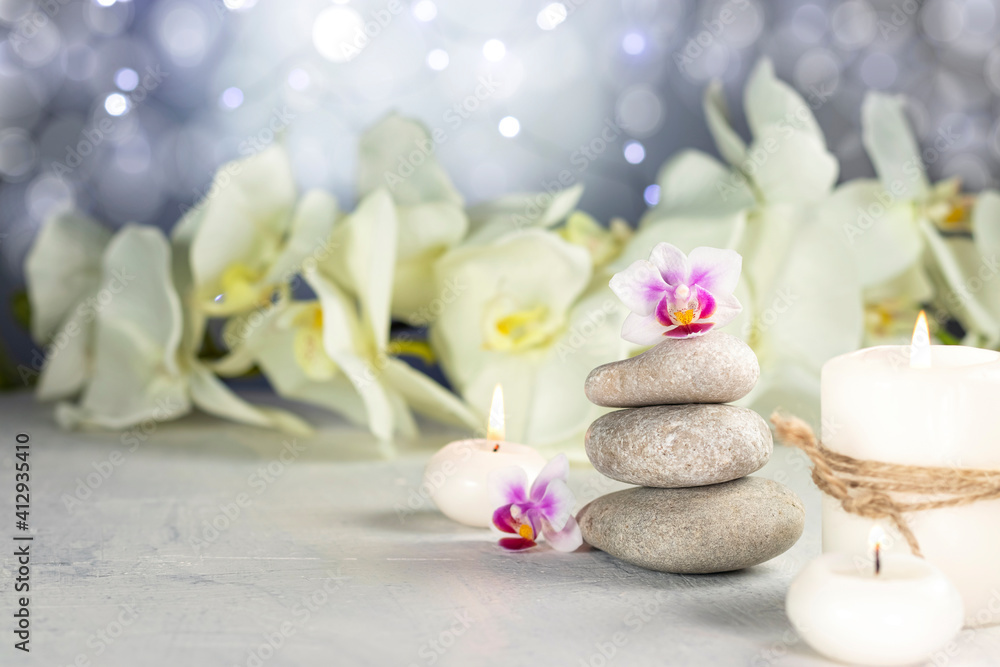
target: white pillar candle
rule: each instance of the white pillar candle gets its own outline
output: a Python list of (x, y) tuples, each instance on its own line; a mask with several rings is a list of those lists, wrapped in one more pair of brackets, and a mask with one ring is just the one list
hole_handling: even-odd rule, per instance
[[(911, 346), (887, 346), (865, 349), (832, 359), (822, 369), (822, 440), (829, 449), (859, 459), (925, 466), (975, 468), (1000, 470), (1000, 352), (961, 346), (929, 345), (923, 333), (918, 331)], [(969, 625), (1000, 623), (1000, 616), (989, 606), (1000, 591), (1000, 499), (915, 513), (906, 516), (926, 559), (941, 569), (956, 586), (963, 597)], [(870, 520), (845, 513), (835, 499), (823, 497), (823, 551), (866, 554)], [(905, 541), (897, 537), (893, 546), (897, 550), (907, 549)], [(887, 531), (894, 532), (889, 522), (882, 522)]]
[(446, 445), (432, 457), (425, 470), (423, 483), (438, 508), (448, 517), (460, 523), (475, 527), (490, 527), (495, 509), (490, 501), (488, 487), (488, 478), (491, 471), (519, 465), (524, 469), (530, 483), (546, 464), (545, 458), (532, 447), (504, 441), (502, 392), (498, 384), (494, 392), (487, 437), (455, 441)]
[(924, 560), (905, 553), (888, 553), (881, 556), (882, 569), (877, 576), (864, 558), (841, 553), (830, 553), (813, 560), (803, 569), (790, 586), (786, 602), (787, 616), (803, 640), (826, 657), (843, 662), (868, 665), (901, 665), (922, 663), (935, 651), (945, 646), (961, 630), (964, 614), (961, 596), (940, 570)]

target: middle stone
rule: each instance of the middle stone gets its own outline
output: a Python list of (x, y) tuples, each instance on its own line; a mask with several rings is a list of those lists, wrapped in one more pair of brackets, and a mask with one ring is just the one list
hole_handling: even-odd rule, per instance
[(586, 453), (595, 468), (605, 476), (624, 482), (648, 487), (677, 488), (708, 485), (734, 480), (752, 473), (765, 465), (773, 449), (771, 432), (765, 420), (753, 410), (730, 405), (706, 404), (642, 407), (611, 412), (597, 419), (588, 430), (585, 441)]

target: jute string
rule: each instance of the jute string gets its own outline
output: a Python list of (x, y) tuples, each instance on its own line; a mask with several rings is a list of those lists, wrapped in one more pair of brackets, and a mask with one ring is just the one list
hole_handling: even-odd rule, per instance
[(770, 417), (780, 440), (805, 452), (813, 463), (812, 479), (821, 491), (837, 500), (846, 512), (870, 519), (890, 519), (906, 540), (913, 554), (922, 557), (918, 542), (904, 517), (904, 513), (948, 507), (954, 507), (1000, 498), (1000, 470), (970, 469), (905, 465), (858, 459), (832, 451), (820, 443), (809, 425), (798, 417), (781, 415), (776, 412)]

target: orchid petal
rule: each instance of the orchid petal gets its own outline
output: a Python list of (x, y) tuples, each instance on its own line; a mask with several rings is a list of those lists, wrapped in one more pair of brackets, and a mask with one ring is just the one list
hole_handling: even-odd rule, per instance
[(565, 481), (561, 479), (554, 479), (547, 485), (545, 493), (541, 500), (536, 503), (534, 509), (543, 518), (554, 526), (557, 531), (564, 526), (567, 519), (572, 516), (572, 511), (575, 504), (575, 497)]
[(657, 305), (654, 316), (660, 325), (664, 327), (669, 327), (674, 325), (671, 315), (671, 304), (668, 298), (664, 297)]
[(642, 346), (654, 345), (662, 341), (665, 332), (664, 327), (658, 320), (656, 316), (641, 316), (630, 312), (622, 325), (621, 336), (626, 341)]
[(660, 242), (652, 249), (649, 260), (657, 269), (666, 283), (673, 286), (687, 283), (691, 269), (688, 257), (678, 248), (670, 243)]
[(31, 310), (31, 332), (35, 342), (44, 343), (63, 326), (71, 310), (79, 305), (87, 295), (96, 290), (101, 276), (101, 256), (111, 237), (111, 233), (92, 219), (77, 213), (65, 213), (46, 220), (25, 259), (25, 278)]
[(71, 314), (53, 339), (58, 344), (52, 346), (42, 368), (36, 388), (36, 395), (39, 401), (44, 401), (69, 398), (78, 393), (85, 385), (91, 361), (91, 349), (93, 338), (93, 323), (85, 321), (83, 313), (89, 312), (85, 309), (82, 313), (78, 311)]
[(742, 164), (746, 158), (746, 146), (743, 140), (732, 127), (729, 121), (729, 114), (721, 82), (713, 80), (707, 88), (703, 100), (703, 107), (709, 130), (722, 157), (734, 166)]
[(744, 105), (747, 122), (756, 140), (775, 127), (792, 128), (815, 138), (824, 147), (825, 139), (809, 105), (793, 87), (776, 77), (772, 62), (767, 58), (761, 58), (748, 78), (744, 95)]
[(690, 254), (689, 259), (691, 267), (689, 280), (691, 285), (697, 285), (714, 294), (732, 293), (738, 284), (742, 267), (742, 256), (734, 250), (705, 247), (694, 248)]
[(754, 143), (752, 153), (759, 145), (767, 156), (755, 171), (753, 179), (765, 203), (784, 203), (797, 204), (814, 203), (827, 197), (838, 177), (839, 165), (836, 157), (826, 149), (823, 141), (812, 134), (779, 126), (770, 126), (764, 130)]
[(859, 276), (863, 288), (872, 288), (898, 276), (919, 261), (923, 248), (923, 241), (916, 225), (912, 202), (895, 198), (877, 179), (861, 179), (842, 184), (819, 209), (819, 216), (841, 227), (857, 259)]
[(473, 428), (480, 428), (483, 420), (461, 399), (425, 374), (416, 370), (404, 362), (390, 356), (383, 371), (385, 375), (386, 382), (396, 390), (416, 412), (440, 422)]
[(975, 243), (985, 261), (992, 262), (994, 267), (1000, 255), (1000, 193), (993, 190), (987, 190), (980, 193), (972, 210), (971, 221)]
[(545, 495), (549, 484), (555, 480), (567, 481), (569, 474), (569, 465), (567, 457), (563, 454), (559, 454), (551, 459), (542, 469), (532, 484), (529, 496), (530, 500), (535, 503), (540, 502)]
[(519, 466), (511, 466), (491, 471), (488, 476), (488, 492), (491, 504), (496, 507), (513, 504), (524, 504), (528, 502), (527, 488), (528, 482), (526, 470)]
[[(434, 201), (447, 202), (462, 206), (463, 200), (451, 181), (447, 173), (435, 157), (436, 142), (424, 124), (392, 113), (381, 120), (363, 134), (358, 146), (359, 178), (359, 189), (363, 198), (381, 188), (389, 188), (396, 203), (404, 206)], [(419, 161), (409, 156), (419, 153)]]
[(577, 550), (583, 543), (582, 535), (579, 527), (574, 517), (570, 516), (562, 528), (558, 530), (546, 528), (543, 533), (545, 539), (553, 549), (562, 552), (571, 552)]
[(711, 319), (715, 313), (717, 308), (717, 301), (712, 294), (700, 286), (696, 285), (694, 289), (699, 306), (699, 311), (697, 315), (697, 319)]
[(902, 97), (871, 92), (865, 97), (862, 108), (863, 143), (884, 187), (900, 199), (919, 199), (928, 193), (929, 185), (919, 148), (903, 109), (906, 101)]
[(300, 418), (286, 411), (274, 408), (251, 405), (236, 394), (206, 368), (199, 364), (195, 364), (190, 373), (190, 390), (193, 404), (204, 412), (220, 417), (254, 426), (278, 429), (294, 435), (307, 436), (313, 432), (312, 428)]
[(659, 172), (657, 179), (660, 189), (660, 197), (655, 209), (658, 216), (708, 218), (731, 215), (753, 206), (755, 202), (746, 177), (739, 172), (727, 167), (711, 156), (696, 150), (684, 150), (666, 163)]
[[(253, 156), (219, 168), (209, 196), (198, 206), (205, 208), (190, 246), (190, 266), (195, 282), (203, 292), (201, 297), (214, 296), (222, 291), (219, 281), (227, 269), (235, 263), (257, 268), (262, 262), (262, 243), (277, 245), (291, 222), (290, 212), (295, 203), (296, 191), (291, 165), (287, 152), (279, 145), (274, 145)], [(226, 309), (226, 302), (222, 302), (218, 308)]]
[(643, 315), (648, 315), (652, 313), (667, 287), (661, 273), (653, 263), (647, 260), (637, 260), (626, 269), (614, 275), (609, 282), (610, 288), (621, 301), (630, 311)]
[(512, 505), (508, 504), (500, 507), (495, 510), (493, 514), (492, 521), (493, 525), (502, 532), (516, 534), (518, 533), (519, 522), (513, 518), (511, 511)]
[(665, 336), (673, 338), (688, 338), (703, 335), (715, 327), (715, 323), (711, 322), (692, 322), (692, 323), (675, 327), (664, 332)]
[(735, 295), (731, 294), (727, 294), (715, 298), (715, 311), (710, 320), (718, 327), (722, 327), (728, 324), (740, 314), (743, 309), (742, 305)]
[(537, 546), (537, 542), (521, 537), (515, 538), (503, 538), (498, 541), (499, 545), (503, 548), (510, 551), (519, 551)]

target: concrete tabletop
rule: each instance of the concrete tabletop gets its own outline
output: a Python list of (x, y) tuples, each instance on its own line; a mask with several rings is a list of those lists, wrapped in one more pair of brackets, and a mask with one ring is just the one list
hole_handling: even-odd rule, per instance
[[(5, 543), (0, 580), (0, 665), (135, 667), (144, 665), (235, 667), (339, 665), (562, 665), (600, 667), (608, 665), (831, 665), (799, 641), (784, 612), (784, 597), (794, 573), (819, 552), (819, 498), (801, 454), (780, 446), (760, 475), (785, 483), (802, 497), (807, 507), (807, 531), (793, 550), (765, 564), (741, 572), (686, 577), (647, 571), (595, 551), (561, 554), (545, 548), (514, 554), (502, 552), (489, 531), (462, 527), (447, 520), (417, 493), (429, 454), (458, 435), (428, 425), (419, 441), (381, 446), (362, 430), (316, 412), (305, 415), (321, 425), (315, 437), (301, 440), (200, 416), (122, 434), (62, 432), (53, 423), (51, 406), (38, 405), (29, 394), (0, 395), (0, 537)], [(950, 655), (941, 653), (929, 665), (1000, 665), (1000, 626), (963, 633)], [(15, 551), (30, 544), (30, 653), (14, 649), (19, 565)], [(15, 512), (15, 440), (20, 432), (30, 436), (30, 511), (27, 531), (17, 530)], [(574, 467), (569, 480), (580, 504), (623, 486), (606, 480), (588, 467)]]

